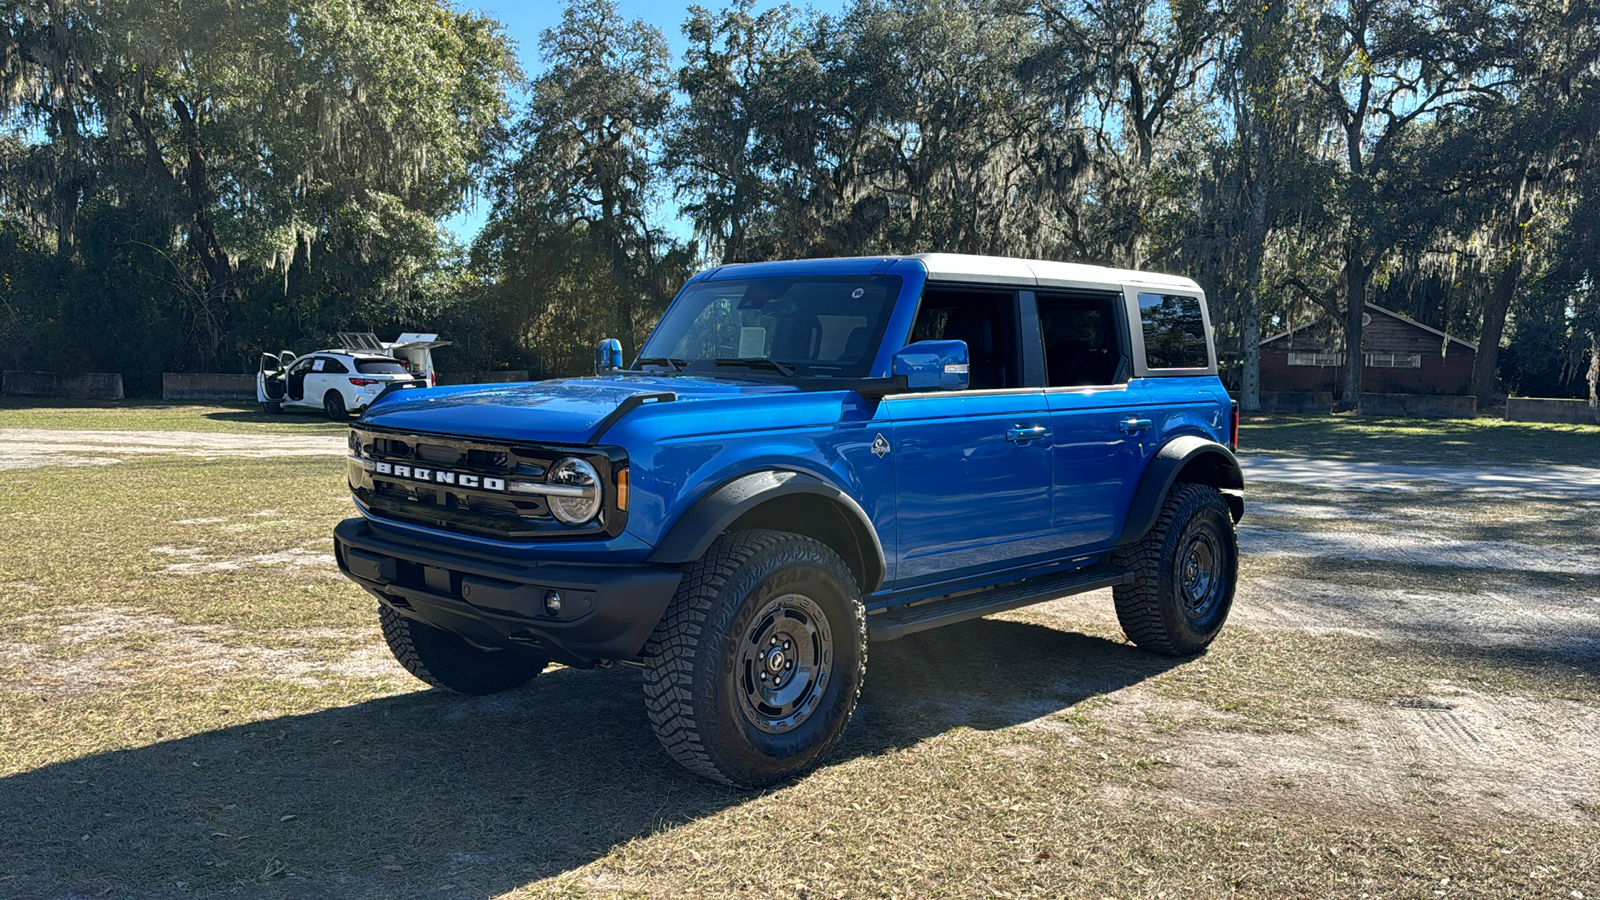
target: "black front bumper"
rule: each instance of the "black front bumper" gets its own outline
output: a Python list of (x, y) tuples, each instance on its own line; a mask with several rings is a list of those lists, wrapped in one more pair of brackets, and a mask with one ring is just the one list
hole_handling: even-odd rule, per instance
[[(462, 636), (479, 645), (541, 649), (556, 661), (571, 665), (589, 665), (598, 660), (628, 659), (638, 656), (683, 577), (680, 568), (642, 565), (590, 565), (563, 563), (510, 564), (483, 554), (449, 551), (375, 531), (364, 518), (353, 518), (342, 521), (335, 529), (336, 558), (342, 572), (399, 614)], [(560, 610), (553, 613), (546, 603), (552, 594), (560, 596)]]

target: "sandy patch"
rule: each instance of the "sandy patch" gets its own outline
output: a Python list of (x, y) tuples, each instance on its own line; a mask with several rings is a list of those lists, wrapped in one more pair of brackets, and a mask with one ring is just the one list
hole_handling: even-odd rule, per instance
[(1482, 469), (1463, 467), (1410, 465), (1261, 456), (1245, 454), (1239, 458), (1247, 487), (1251, 481), (1278, 482), (1347, 490), (1386, 491), (1412, 491), (1426, 489), (1445, 489), (1520, 497), (1581, 497), (1600, 498), (1600, 468), (1555, 465), (1517, 468), (1497, 466)]
[(1386, 562), (1404, 565), (1558, 573), (1578, 575), (1600, 575), (1600, 548), (1589, 546), (1536, 545), (1512, 541), (1471, 541), (1451, 539), (1417, 532), (1398, 534), (1333, 530), (1295, 532), (1253, 527), (1247, 519), (1239, 529), (1240, 552), (1244, 556), (1282, 556)]
[[(225, 677), (246, 676), (318, 685), (328, 678), (408, 678), (379, 639), (365, 631), (345, 633), (324, 628), (286, 634), (309, 641), (330, 639), (361, 644), (350, 650), (251, 647), (228, 641), (240, 633), (222, 626), (182, 624), (171, 618), (124, 608), (61, 611), (23, 617), (24, 622), (54, 624), (56, 640), (26, 644), (0, 642), (0, 692), (60, 695), (92, 693), (146, 679), (178, 676), (189, 689), (214, 685)], [(63, 649), (118, 637), (134, 639), (137, 647), (94, 649), (78, 652)]]
[(169, 574), (191, 575), (238, 571), (253, 568), (278, 568), (290, 573), (326, 574), (330, 577), (337, 575), (337, 565), (329, 549), (299, 547), (265, 553), (217, 558), (206, 548), (194, 547), (183, 548), (159, 546), (150, 548), (151, 553), (179, 560), (165, 565), (162, 571)]
[(1443, 685), (1428, 698), (1399, 698), (1387, 704), (1346, 704), (1338, 711), (1353, 724), (1298, 734), (1245, 734), (1193, 731), (1161, 750), (1166, 760), (1178, 769), (1167, 797), (1179, 805), (1245, 807), (1282, 805), (1286, 800), (1328, 807), (1364, 809), (1401, 806), (1426, 798), (1477, 816), (1498, 815), (1591, 825), (1596, 819), (1582, 806), (1600, 799), (1600, 710), (1568, 701), (1539, 701), (1518, 697), (1494, 697)]
[(347, 439), (342, 435), (258, 435), (169, 431), (62, 431), (39, 429), (0, 428), (0, 440), (8, 449), (0, 461), (0, 470), (50, 466), (89, 466), (113, 464), (132, 456), (162, 454), (209, 458), (226, 457), (277, 458), (289, 456), (315, 456), (344, 455), (347, 451)]

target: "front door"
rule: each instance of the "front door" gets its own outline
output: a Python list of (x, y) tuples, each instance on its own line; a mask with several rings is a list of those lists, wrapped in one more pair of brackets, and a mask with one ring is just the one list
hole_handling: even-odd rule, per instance
[(1044, 392), (1037, 389), (969, 396), (957, 391), (885, 400), (893, 424), (887, 444), (895, 462), (897, 504), (897, 586), (906, 587), (958, 578), (976, 571), (988, 571), (1047, 552), (1058, 543), (1051, 524), (1052, 440)]
[(1052, 439), (1048, 407), (1043, 389), (1023, 386), (1018, 297), (1011, 291), (929, 287), (924, 294), (910, 340), (965, 340), (970, 354), (971, 387), (966, 391), (902, 395), (884, 400), (892, 428), (879, 448), (893, 459), (896, 482), (896, 586), (901, 588), (946, 581), (1047, 556), (1059, 545), (1051, 520)]

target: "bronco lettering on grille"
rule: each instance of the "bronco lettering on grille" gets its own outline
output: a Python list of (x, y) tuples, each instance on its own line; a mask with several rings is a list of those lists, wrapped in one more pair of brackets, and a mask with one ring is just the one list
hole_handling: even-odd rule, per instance
[(373, 469), (375, 474), (391, 476), (397, 478), (500, 492), (506, 491), (506, 483), (503, 478), (475, 475), (411, 465), (393, 464), (386, 462), (374, 462)]

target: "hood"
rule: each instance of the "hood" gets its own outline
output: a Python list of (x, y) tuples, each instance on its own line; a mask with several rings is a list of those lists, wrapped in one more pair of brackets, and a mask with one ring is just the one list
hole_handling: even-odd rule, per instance
[(796, 386), (754, 379), (712, 378), (684, 375), (665, 377), (621, 375), (552, 380), (518, 385), (480, 385), (398, 392), (369, 408), (359, 421), (363, 424), (399, 430), (512, 442), (586, 444), (602, 421), (630, 396), (671, 392), (681, 401), (796, 392)]

